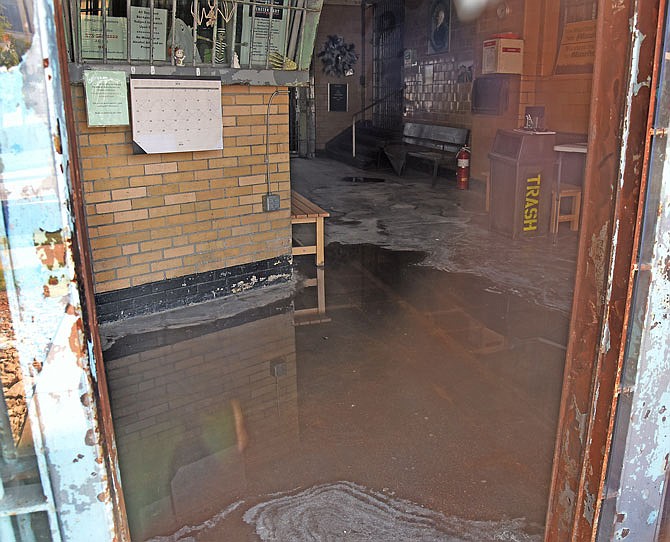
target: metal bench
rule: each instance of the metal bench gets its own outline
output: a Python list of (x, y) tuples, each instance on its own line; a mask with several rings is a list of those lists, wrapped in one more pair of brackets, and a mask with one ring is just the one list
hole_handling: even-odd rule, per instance
[(315, 224), (315, 245), (301, 245), (292, 247), (292, 255), (316, 254), (316, 266), (323, 266), (325, 258), (324, 249), (324, 218), (330, 217), (330, 214), (297, 192), (293, 190), (291, 192), (291, 221), (292, 225), (299, 224), (306, 224), (311, 223)]
[(403, 134), (401, 142), (393, 142), (385, 144), (382, 149), (392, 166), (396, 174), (400, 176), (404, 170), (409, 156), (430, 161), (433, 166), (433, 187), (436, 183), (438, 170), (440, 166), (455, 168), (456, 164), (456, 155), (462, 147), (468, 144), (469, 134), (469, 129), (435, 125), (414, 123), (408, 122), (403, 125)]

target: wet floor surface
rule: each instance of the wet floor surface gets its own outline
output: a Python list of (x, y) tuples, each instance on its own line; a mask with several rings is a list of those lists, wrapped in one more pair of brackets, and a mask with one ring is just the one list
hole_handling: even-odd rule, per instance
[(170, 328), (141, 328), (116, 336), (105, 352), (122, 476), (133, 540), (196, 540), (200, 541), (315, 540), (540, 540), (547, 501), (568, 323), (567, 313), (540, 306), (484, 278), (425, 267), (426, 253), (388, 250), (377, 246), (329, 243), (320, 285), (325, 287), (325, 313), (312, 310), (318, 305), (318, 287), (307, 286), (316, 275), (312, 257), (295, 259), (296, 283), (274, 287), (265, 294), (270, 303), (257, 302), (236, 314), (218, 318), (220, 305), (210, 305), (202, 320), (173, 313)]

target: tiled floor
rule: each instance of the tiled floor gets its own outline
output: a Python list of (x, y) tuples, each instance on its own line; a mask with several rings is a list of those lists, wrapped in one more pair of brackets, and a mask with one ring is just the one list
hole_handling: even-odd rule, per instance
[[(287, 540), (416, 540), (437, 541), (540, 540), (548, 492), (568, 323), (576, 237), (563, 234), (558, 249), (545, 239), (522, 243), (488, 232), (478, 192), (458, 192), (445, 182), (432, 189), (426, 175), (354, 187), (335, 177), (344, 170), (324, 160), (294, 166), (294, 185), (334, 214), (328, 228), (325, 272), (326, 318), (315, 324), (296, 326), (295, 311), (317, 305), (316, 287), (304, 287), (304, 279), (316, 276), (312, 257), (295, 258), (295, 284), (276, 286), (243, 299), (227, 300), (101, 330), (112, 339), (105, 353), (123, 481), (133, 539), (218, 541)], [(391, 218), (386, 198), (395, 194), (397, 205)], [(467, 240), (487, 243), (469, 250)], [(468, 239), (450, 239), (451, 229)], [(310, 173), (321, 165), (318, 181)]]

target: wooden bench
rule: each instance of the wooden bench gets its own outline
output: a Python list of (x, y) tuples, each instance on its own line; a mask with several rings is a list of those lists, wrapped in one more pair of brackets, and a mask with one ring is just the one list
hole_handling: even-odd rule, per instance
[(402, 141), (385, 144), (382, 150), (389, 160), (396, 174), (400, 176), (404, 170), (409, 156), (430, 161), (433, 166), (433, 186), (436, 182), (438, 170), (440, 166), (455, 168), (456, 164), (456, 155), (462, 147), (468, 144), (469, 130), (464, 128), (406, 122), (403, 126), (403, 132)]
[(324, 249), (324, 218), (329, 217), (330, 214), (297, 192), (293, 190), (291, 192), (291, 225), (311, 223), (315, 224), (315, 244), (303, 246), (292, 246), (292, 255), (316, 254), (316, 266), (323, 266), (325, 258)]

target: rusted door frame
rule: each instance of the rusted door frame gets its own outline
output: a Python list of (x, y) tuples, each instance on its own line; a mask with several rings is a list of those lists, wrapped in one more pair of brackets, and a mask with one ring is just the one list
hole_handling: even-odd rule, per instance
[(56, 16), (54, 24), (58, 48), (59, 62), (66, 122), (69, 161), (67, 175), (71, 190), (70, 196), (71, 210), (74, 221), (74, 230), (72, 251), (76, 266), (81, 295), (81, 302), (86, 338), (92, 351), (95, 364), (95, 384), (97, 415), (102, 434), (100, 441), (105, 457), (110, 494), (114, 504), (114, 520), (117, 534), (120, 538), (119, 542), (131, 541), (130, 536), (118, 463), (118, 458), (107, 383), (103, 361), (102, 346), (98, 329), (97, 316), (94, 294), (93, 271), (90, 250), (90, 244), (83, 198), (83, 188), (81, 180), (80, 164), (68, 67), (68, 58), (64, 22), (59, 15), (63, 13), (63, 6), (60, 0), (52, 0)]
[(654, 60), (659, 22), (659, 8), (666, 0), (600, 0), (598, 6), (597, 32), (584, 201), (574, 297), (555, 450), (545, 537), (546, 542), (595, 540), (610, 445), (617, 387), (626, 339), (628, 310), (630, 306), (631, 272), (639, 215), (640, 189), (647, 162), (648, 129), (654, 84)]

